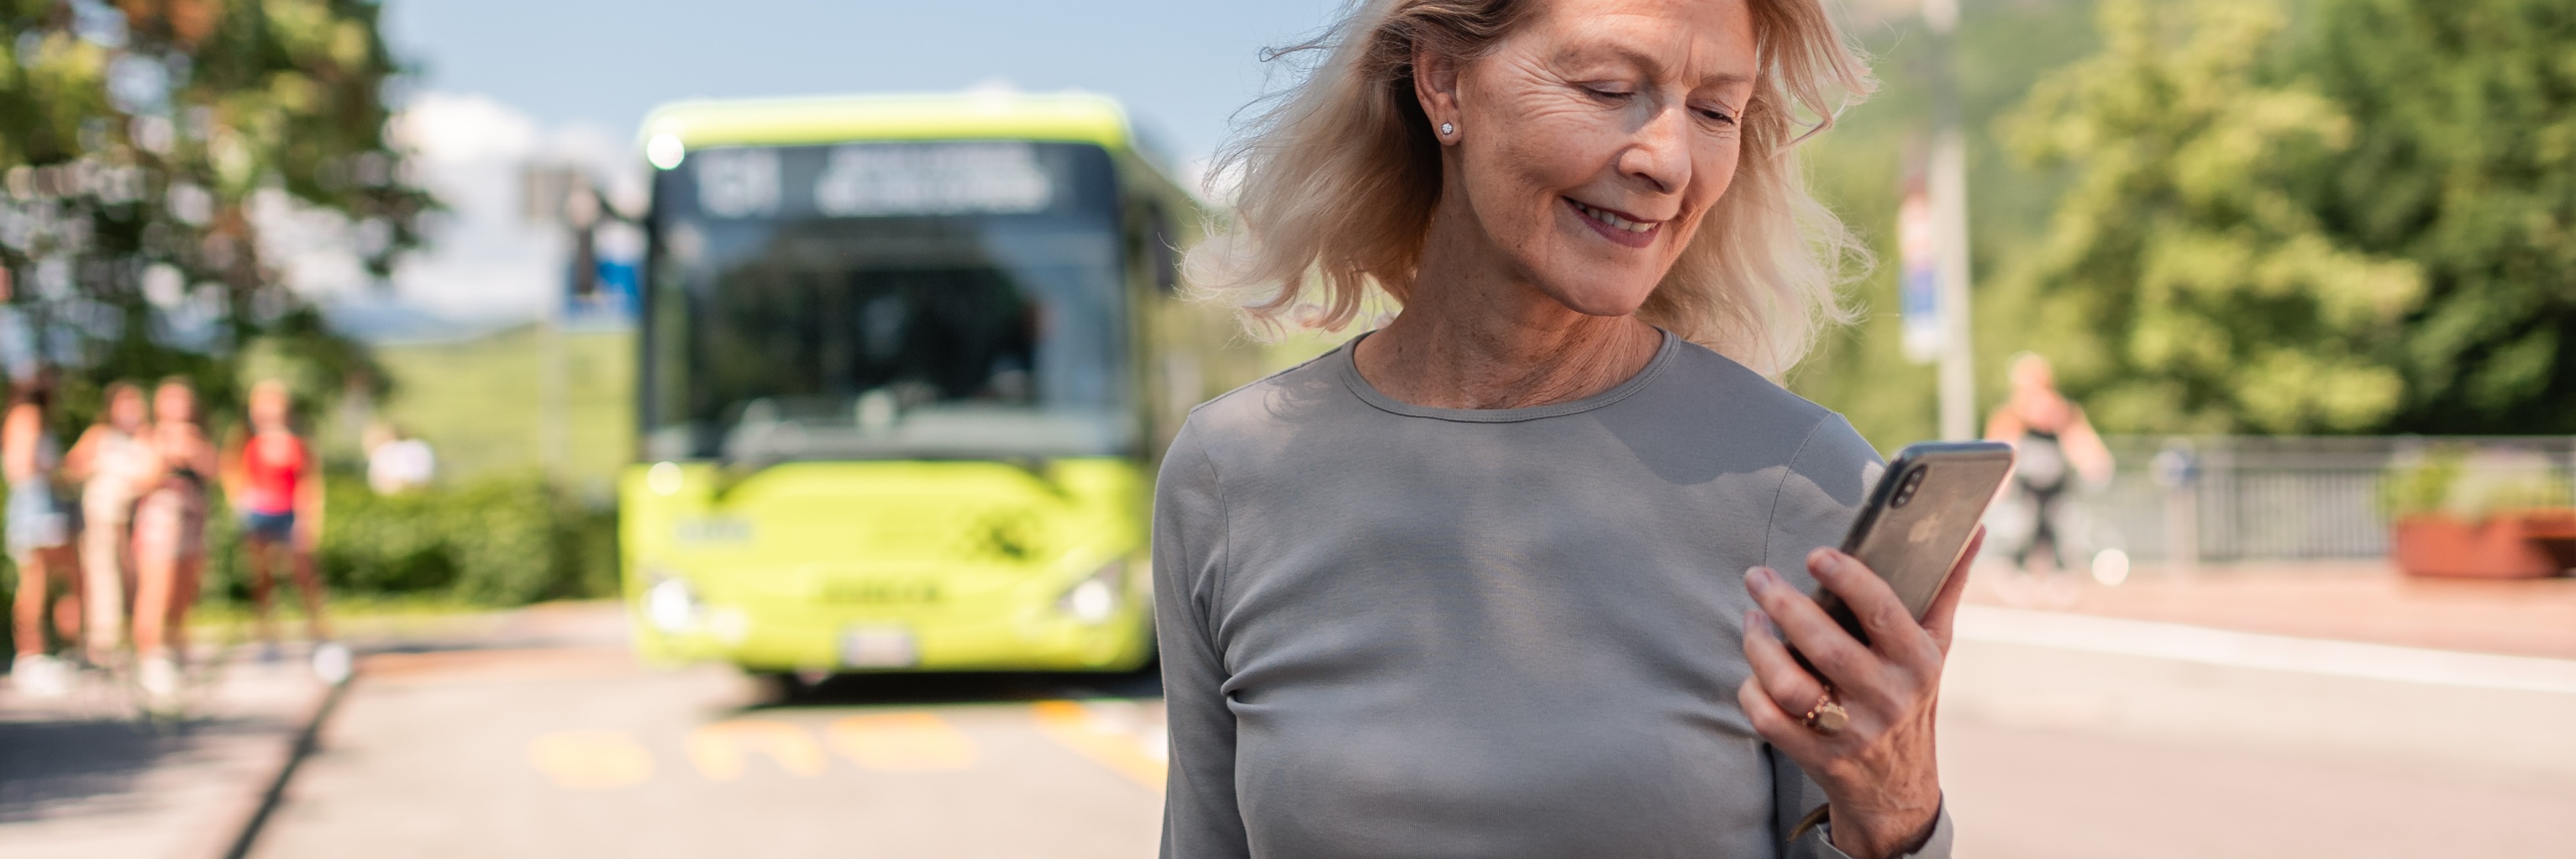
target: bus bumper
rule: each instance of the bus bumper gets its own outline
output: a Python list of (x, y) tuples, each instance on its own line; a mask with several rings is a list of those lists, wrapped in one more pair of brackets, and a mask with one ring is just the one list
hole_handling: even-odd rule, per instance
[(728, 662), (758, 671), (1126, 671), (1142, 666), (1154, 656), (1144, 522), (1150, 484), (1137, 461), (1104, 457), (1032, 465), (982, 461), (789, 463), (730, 478), (711, 463), (663, 463), (631, 469), (621, 489), (621, 554), (635, 649), (648, 663)]

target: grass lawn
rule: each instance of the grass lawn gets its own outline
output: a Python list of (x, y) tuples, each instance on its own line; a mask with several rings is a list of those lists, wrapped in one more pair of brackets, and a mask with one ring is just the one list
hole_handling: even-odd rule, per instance
[(552, 451), (545, 450), (548, 339), (541, 325), (514, 326), (467, 340), (376, 344), (374, 352), (393, 380), (395, 391), (379, 413), (430, 443), (437, 455), (441, 481), (450, 483), (475, 476), (550, 468), (584, 496), (604, 501), (611, 495), (615, 474), (632, 460), (635, 441), (633, 414), (635, 343), (632, 331), (568, 332), (561, 339), (564, 441)]

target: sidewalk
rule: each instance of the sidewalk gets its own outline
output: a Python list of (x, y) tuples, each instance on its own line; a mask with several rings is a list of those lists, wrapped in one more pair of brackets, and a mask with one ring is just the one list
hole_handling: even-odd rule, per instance
[(11, 688), (0, 688), (0, 842), (11, 859), (134, 857), (193, 859), (225, 856), (252, 817), (330, 692), (300, 659), (261, 664), (235, 655), (191, 672), (185, 718), (165, 724), (137, 721), (129, 693), (98, 674), (83, 676), (69, 697), (32, 701)]
[(2087, 577), (2070, 575), (2040, 581), (2017, 575), (2001, 565), (1981, 564), (1970, 581), (1969, 604), (2048, 610), (2290, 636), (2512, 655), (2576, 659), (2576, 578), (2511, 581), (2440, 580), (2404, 576), (2382, 561), (2325, 561), (2205, 565), (2189, 571), (2141, 565), (2119, 586), (2105, 586)]
[[(173, 724), (138, 721), (130, 693), (96, 674), (84, 674), (73, 694), (60, 700), (29, 700), (0, 680), (0, 854), (12, 859), (214, 859), (232, 852), (328, 699), (331, 689), (314, 678), (301, 647), (290, 647), (284, 660), (261, 665), (242, 647), (190, 673), (186, 718)], [(423, 660), (468, 658), (482, 650), (484, 659), (508, 662), (513, 648), (549, 647), (622, 634), (623, 613), (595, 604), (546, 604), (517, 610), (446, 615), (343, 618), (341, 639), (361, 654), (359, 674), (394, 677)]]

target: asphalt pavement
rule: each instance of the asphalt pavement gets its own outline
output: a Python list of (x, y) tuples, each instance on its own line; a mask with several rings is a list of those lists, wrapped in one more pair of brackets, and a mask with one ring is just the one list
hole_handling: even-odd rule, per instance
[(2304, 639), (2054, 613), (1971, 607), (1964, 614), (1945, 680), (1940, 728), (1943, 777), (1959, 827), (1959, 856), (1981, 859), (2334, 856), (2346, 857), (2564, 856), (2576, 840), (2576, 711), (2576, 662)]
[[(845, 676), (792, 699), (723, 667), (644, 668), (628, 657), (616, 606), (584, 603), (375, 630), (360, 668), (250, 843), (252, 857), (605, 856), (1127, 857), (1151, 855), (1157, 837), (1164, 737), (1158, 687), (1152, 675)], [(1941, 763), (1963, 858), (2567, 855), (2576, 835), (2576, 663), (2564, 653), (2569, 582), (2510, 589), (2373, 581), (2364, 573), (2155, 579), (2053, 600), (1986, 592), (1964, 611), (1944, 688)], [(223, 856), (250, 820), (325, 690), (294, 668), (216, 661), (201, 672), (189, 720), (136, 723), (111, 686), (39, 707), (0, 693), (0, 856)]]
[(188, 669), (178, 711), (162, 718), (143, 718), (133, 685), (103, 672), (82, 671), (67, 697), (33, 700), (12, 687), (0, 687), (0, 857), (11, 859), (107, 859), (111, 857), (218, 857), (228, 855), (253, 820), (330, 691), (300, 660), (260, 661), (245, 648), (212, 649)]
[[(372, 656), (257, 842), (256, 857), (617, 856), (1134, 857), (1152, 853), (1159, 808), (1161, 713), (1151, 676), (843, 677), (794, 702), (723, 668), (644, 669), (602, 639), (542, 646)], [(2326, 641), (2051, 612), (1971, 607), (1945, 685), (1942, 765), (1964, 857), (2173, 857), (2552, 855), (2576, 839), (2576, 662)]]
[(725, 668), (651, 670), (637, 667), (617, 648), (555, 648), (372, 656), (256, 845), (255, 857), (710, 856), (1136, 857), (1152, 854), (1159, 820), (1162, 742), (1158, 692), (1151, 675), (843, 677), (791, 702)]

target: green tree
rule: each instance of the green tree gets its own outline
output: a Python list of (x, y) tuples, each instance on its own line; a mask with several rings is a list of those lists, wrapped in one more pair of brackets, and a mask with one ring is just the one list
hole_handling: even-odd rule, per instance
[(2314, 13), (2315, 35), (2300, 54), (2305, 79), (2349, 117), (2356, 134), (2307, 191), (2323, 227), (2345, 245), (2404, 257), (2422, 268), (2425, 290), (2389, 357), (2408, 385), (2388, 428), (2413, 432), (2576, 433), (2576, 335), (2576, 246), (2576, 6), (2562, 0), (2321, 0)]
[(2279, 7), (2255, 0), (2107, 1), (2100, 6), (2102, 53), (2046, 76), (1999, 130), (2026, 159), (2074, 168), (2074, 184), (2059, 201), (2043, 246), (1987, 292), (2022, 320), (1999, 334), (2056, 359), (2062, 381), (2108, 431), (2338, 432), (2371, 429), (2388, 421), (2404, 404), (2404, 379), (2388, 351), (2424, 291), (2421, 270), (2408, 260), (2353, 250), (2313, 209), (2301, 189), (2313, 187), (2319, 166), (2354, 150), (2357, 125), (2337, 101), (2263, 62), (2279, 55), (2288, 18)]
[(74, 367), (69, 403), (79, 412), (105, 378), (194, 375), (216, 405), (232, 399), (237, 357), (258, 338), (272, 337), (283, 352), (313, 362), (363, 370), (365, 355), (329, 333), (261, 255), (260, 212), (319, 208), (348, 218), (351, 247), (379, 277), (417, 240), (416, 224), (432, 201), (405, 177), (402, 158), (385, 138), (385, 90), (400, 74), (379, 36), (375, 3), (348, 0), (0, 0), (0, 261), (14, 277), (11, 302), (40, 332), (46, 356)]

